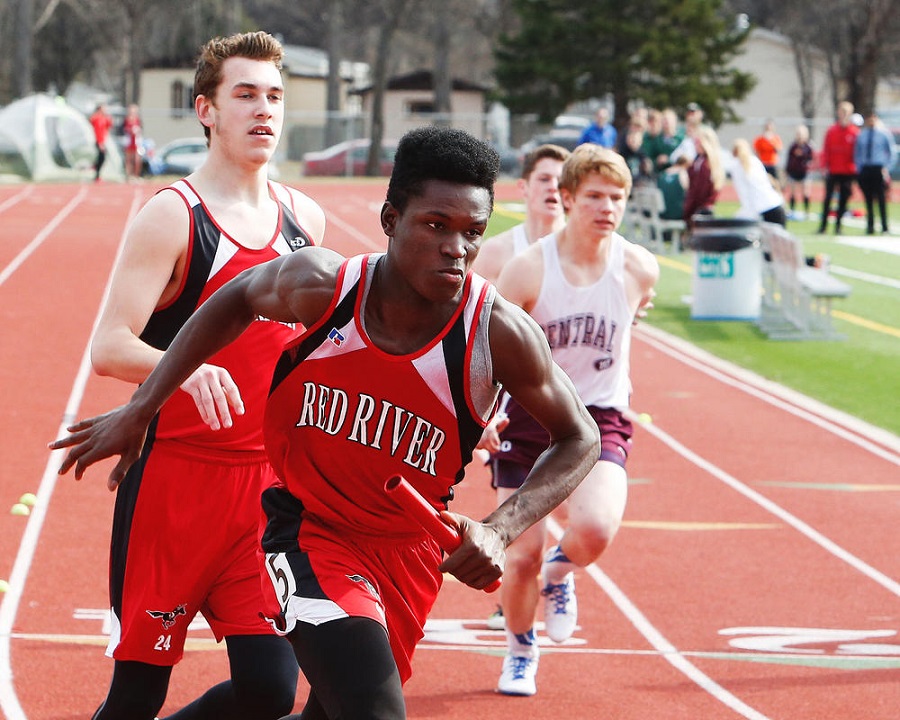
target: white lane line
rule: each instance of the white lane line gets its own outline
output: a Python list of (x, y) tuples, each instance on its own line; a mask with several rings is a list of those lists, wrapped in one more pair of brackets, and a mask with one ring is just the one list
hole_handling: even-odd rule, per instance
[[(774, 384), (757, 377), (694, 348), (660, 331), (645, 326), (641, 328), (642, 340), (665, 353), (709, 375), (718, 381), (735, 387), (843, 437), (892, 462), (900, 461), (895, 454), (861, 436), (854, 435), (848, 430), (851, 426), (869, 435), (879, 435), (876, 429), (838, 413)], [(763, 720), (765, 716), (717, 683), (688, 660), (688, 653), (680, 651), (666, 639), (621, 590), (595, 563), (583, 569), (610, 598), (623, 614), (665, 660), (720, 702), (748, 719)], [(900, 595), (900, 585), (854, 556), (788, 512), (687, 448), (654, 424), (644, 424), (644, 428), (677, 453), (771, 513), (829, 552), (896, 595)], [(551, 516), (548, 520), (548, 529), (559, 542), (563, 529)], [(887, 433), (882, 439), (889, 448), (895, 438)], [(667, 343), (677, 344), (683, 352), (679, 353)], [(774, 394), (791, 397), (793, 404)], [(635, 412), (629, 412), (633, 420), (637, 420)], [(831, 415), (835, 420), (826, 419), (823, 414)]]
[(4, 283), (63, 221), (81, 202), (87, 194), (87, 186), (82, 186), (80, 190), (32, 240), (0, 273), (0, 286)]
[[(641, 339), (659, 350), (720, 381), (805, 420), (900, 467), (900, 438), (826, 406), (704, 353), (661, 331), (644, 327)], [(642, 425), (649, 432), (680, 455), (786, 523), (830, 553), (880, 585), (896, 596), (900, 597), (900, 584), (842, 548), (806, 523), (689, 449), (655, 424)], [(880, 443), (871, 442), (870, 437), (876, 438)], [(635, 421), (634, 412), (628, 411)]]
[(826, 405), (714, 356), (682, 340), (650, 326), (638, 327), (635, 337), (660, 351), (709, 376), (724, 384), (734, 387), (769, 404), (805, 420), (900, 467), (900, 437)]
[(886, 589), (896, 596), (900, 598), (900, 584), (841, 547), (794, 515), (688, 448), (652, 423), (642, 427), (684, 458), (792, 527), (810, 540)]
[[(361, 232), (354, 226), (350, 224), (337, 215), (332, 211), (327, 211), (327, 221), (336, 225), (352, 236), (356, 240), (365, 246), (379, 253), (384, 250), (384, 243), (379, 244), (373, 241), (366, 235)], [(327, 240), (325, 244), (327, 247)]]
[(34, 188), (34, 184), (27, 184), (23, 190), (8, 198), (2, 203), (0, 203), (0, 213), (15, 205), (29, 195), (30, 195)]
[[(6, 720), (28, 720), (18, 699), (13, 681), (10, 641), (13, 626), (50, 501), (58, 476), (57, 472), (65, 450), (50, 451), (37, 494), (37, 501), (28, 520), (9, 579), (9, 588), (0, 602), (0, 709), (5, 715)], [(91, 372), (90, 355), (90, 341), (109, 293), (111, 278), (110, 274), (88, 341), (82, 356), (77, 374), (56, 437), (65, 433), (65, 428), (75, 420)], [(135, 189), (125, 226), (126, 230), (141, 204), (141, 192)], [(126, 231), (123, 229), (113, 267), (117, 264), (123, 248)]]
[[(643, 614), (620, 589), (597, 565), (593, 563), (583, 569), (609, 597), (635, 628), (666, 661), (717, 700), (748, 720), (769, 720), (768, 717), (747, 704), (720, 685), (689, 661), (686, 656), (667, 640), (662, 634)], [(547, 522), (548, 529), (558, 541), (562, 536), (562, 528), (551, 516)]]
[(833, 274), (848, 277), (866, 282), (900, 289), (900, 280), (842, 267), (832, 266), (829, 271)]

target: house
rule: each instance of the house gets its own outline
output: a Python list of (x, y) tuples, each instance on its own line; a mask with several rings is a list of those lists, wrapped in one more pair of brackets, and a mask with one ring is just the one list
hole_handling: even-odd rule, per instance
[[(789, 38), (779, 33), (761, 28), (754, 28), (745, 44), (744, 51), (733, 60), (732, 67), (757, 77), (757, 84), (743, 100), (733, 103), (733, 108), (740, 119), (738, 123), (723, 125), (717, 129), (723, 148), (730, 148), (734, 138), (742, 137), (751, 141), (760, 134), (767, 119), (773, 119), (786, 148), (793, 139), (796, 126), (805, 122), (801, 111), (800, 96), (801, 89), (795, 62), (794, 51)], [(813, 54), (811, 77), (815, 115), (812, 119), (811, 140), (819, 148), (825, 131), (834, 121), (834, 105), (827, 57), (824, 52)], [(876, 102), (879, 107), (887, 107), (900, 102), (897, 85), (882, 81), (879, 85)]]
[[(434, 84), (432, 72), (428, 70), (420, 70), (394, 77), (387, 82), (384, 100), (384, 138), (398, 139), (410, 130), (435, 121)], [(489, 87), (463, 79), (453, 78), (451, 88), (451, 111), (449, 120), (453, 127), (464, 130), (483, 140), (486, 135), (486, 97)], [(362, 99), (362, 111), (366, 118), (370, 117), (373, 91), (372, 85), (351, 91)]]
[[(322, 146), (325, 132), (328, 59), (324, 50), (302, 46), (284, 45), (283, 67), (285, 82), (285, 128), (277, 159), (299, 160), (304, 151)], [(176, 68), (146, 67), (141, 72), (141, 113), (145, 137), (152, 139), (157, 147), (177, 138), (203, 136), (203, 130), (195, 115), (193, 107), (193, 67)], [(359, 97), (350, 91), (367, 80), (368, 67), (365, 63), (341, 62), (340, 74), (342, 82), (341, 103), (341, 118), (352, 124), (357, 123), (360, 112)], [(347, 132), (356, 132), (350, 127)]]

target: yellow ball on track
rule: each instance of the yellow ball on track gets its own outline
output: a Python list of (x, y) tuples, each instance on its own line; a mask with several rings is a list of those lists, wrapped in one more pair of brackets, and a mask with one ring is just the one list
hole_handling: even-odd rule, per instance
[(36, 503), (37, 499), (34, 494), (29, 492), (30, 493), (24, 493), (19, 499), (19, 503), (33, 508)]
[(650, 414), (646, 413), (640, 413), (638, 416), (638, 420), (643, 424), (652, 424), (652, 418)]
[(30, 508), (26, 505), (21, 503), (17, 503), (12, 506), (10, 513), (16, 516), (26, 516), (30, 515)]
[(4, 580), (0, 580), (0, 593), (4, 593), (8, 591), (9, 587), (8, 581)]

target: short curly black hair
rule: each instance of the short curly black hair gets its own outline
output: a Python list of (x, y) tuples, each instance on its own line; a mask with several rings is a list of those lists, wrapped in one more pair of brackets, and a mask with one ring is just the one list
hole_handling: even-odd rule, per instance
[(463, 130), (439, 126), (425, 126), (407, 132), (399, 142), (389, 183), (386, 200), (399, 211), (403, 212), (410, 198), (423, 195), (425, 181), (434, 179), (486, 188), (489, 192), (492, 210), (494, 198), (494, 184), (499, 176), (500, 160), (498, 153), (489, 145)]

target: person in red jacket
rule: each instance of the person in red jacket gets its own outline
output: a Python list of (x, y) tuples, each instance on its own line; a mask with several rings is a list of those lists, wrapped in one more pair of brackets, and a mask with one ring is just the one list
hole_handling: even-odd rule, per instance
[(826, 132), (823, 143), (822, 154), (822, 165), (826, 176), (825, 194), (818, 233), (822, 235), (826, 231), (832, 196), (838, 189), (838, 200), (834, 234), (841, 234), (841, 222), (851, 194), (853, 181), (857, 173), (854, 157), (854, 150), (859, 128), (850, 121), (855, 108), (852, 103), (845, 101), (838, 104), (836, 112), (837, 120)]
[(767, 120), (762, 133), (754, 139), (753, 145), (753, 149), (765, 168), (767, 173), (778, 181), (778, 163), (783, 145), (782, 141), (775, 128), (775, 124), (773, 120)]
[(97, 154), (94, 166), (95, 172), (95, 183), (100, 181), (101, 170), (106, 158), (106, 144), (109, 132), (113, 123), (111, 116), (107, 113), (107, 108), (105, 104), (99, 104), (96, 109), (89, 119), (94, 132)]

